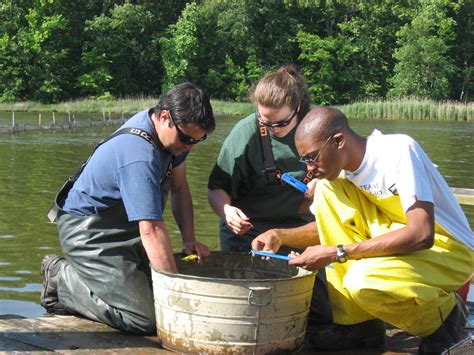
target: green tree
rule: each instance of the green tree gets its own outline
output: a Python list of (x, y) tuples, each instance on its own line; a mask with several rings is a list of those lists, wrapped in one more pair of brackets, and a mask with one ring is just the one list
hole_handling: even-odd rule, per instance
[(186, 79), (195, 81), (206, 87), (211, 94), (216, 97), (235, 100), (242, 100), (247, 97), (247, 93), (251, 85), (265, 72), (285, 64), (297, 62), (299, 50), (295, 37), (299, 27), (314, 28), (317, 8), (300, 5), (292, 1), (244, 0), (240, 1), (230, 0), (206, 0), (199, 4), (193, 3), (188, 5), (175, 25), (170, 26), (168, 33), (161, 40), (163, 60), (166, 74), (165, 83), (167, 87), (178, 81)]
[(337, 54), (338, 50), (338, 43), (336, 38), (332, 37), (323, 38), (315, 34), (311, 34), (300, 31), (297, 36), (297, 40), (299, 44), (301, 51), (299, 58), (303, 65), (303, 73), (307, 79), (308, 87), (315, 102), (322, 104), (330, 104), (335, 102), (337, 97), (337, 93), (335, 89), (335, 84), (338, 79), (338, 58)]
[(450, 52), (456, 67), (456, 72), (450, 78), (450, 85), (452, 89), (451, 98), (466, 102), (468, 102), (472, 95), (471, 91), (474, 84), (474, 70), (473, 66), (474, 56), (474, 24), (473, 20), (474, 8), (474, 1), (470, 0), (466, 0), (460, 3), (459, 11), (455, 8), (452, 12), (456, 23), (455, 32), (456, 30), (456, 39), (451, 52)]
[(78, 78), (83, 94), (96, 97), (102, 97), (136, 95), (140, 93), (145, 95), (159, 91), (160, 83), (160, 73), (157, 69), (161, 68), (159, 53), (153, 40), (154, 35), (153, 26), (154, 22), (153, 15), (142, 6), (126, 3), (122, 5), (115, 5), (111, 10), (110, 15), (103, 14), (87, 22), (85, 30), (88, 39), (84, 46), (82, 56), (83, 74)]
[(391, 81), (392, 87), (389, 92), (389, 97), (413, 96), (438, 100), (449, 98), (450, 91), (449, 78), (456, 70), (452, 59), (448, 53), (455, 36), (453, 18), (447, 16), (448, 9), (455, 3), (447, 0), (420, 0), (418, 8), (411, 22), (403, 26), (397, 34), (399, 47), (394, 51), (394, 57), (397, 61)]
[(64, 63), (64, 59), (67, 55), (67, 48), (63, 48), (60, 40), (62, 31), (67, 27), (67, 20), (60, 15), (49, 15), (48, 11), (53, 5), (53, 1), (41, 0), (28, 9), (22, 8), (7, 1), (2, 9), (2, 18), (6, 12), (14, 15), (14, 20), (3, 24), (4, 33), (0, 40), (0, 55), (2, 59), (1, 70), (1, 100), (8, 100), (31, 99), (46, 102), (57, 101), (63, 98), (64, 74), (67, 69)]
[(26, 21), (23, 14), (29, 6), (13, 0), (4, 0), (0, 7), (0, 96), (0, 100), (5, 101), (13, 101), (23, 93), (24, 89), (23, 78), (19, 78), (20, 70), (20, 61), (21, 57), (17, 53), (19, 50), (17, 45), (15, 36), (19, 29), (26, 26)]
[(193, 64), (200, 51), (200, 46), (198, 38), (198, 26), (201, 19), (199, 6), (195, 3), (191, 3), (186, 6), (176, 24), (170, 26), (168, 30), (169, 36), (160, 38), (159, 42), (161, 46), (161, 53), (165, 74), (163, 80), (163, 91), (167, 90), (174, 85), (182, 81), (189, 80), (197, 75), (197, 69)]
[(409, 19), (411, 1), (389, 0), (370, 0), (355, 2), (349, 10), (346, 20), (339, 23), (340, 34), (343, 53), (347, 53), (346, 62), (342, 64), (340, 75), (344, 82), (338, 89), (341, 95), (348, 101), (363, 99), (373, 99), (384, 97), (388, 90), (388, 79), (392, 74), (395, 63), (392, 55), (396, 45), (396, 33)]

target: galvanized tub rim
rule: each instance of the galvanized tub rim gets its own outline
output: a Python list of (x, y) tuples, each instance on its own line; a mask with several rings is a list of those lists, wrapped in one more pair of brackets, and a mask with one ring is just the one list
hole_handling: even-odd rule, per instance
[[(166, 271), (160, 271), (153, 268), (150, 263), (150, 267), (154, 272), (175, 278), (199, 280), (209, 282), (218, 282), (233, 283), (231, 282), (239, 283), (252, 281), (261, 282), (273, 282), (294, 280), (296, 278), (304, 277), (312, 274), (316, 274), (318, 270), (312, 271), (306, 270), (302, 268), (297, 266), (292, 266), (299, 271), (297, 274), (291, 277), (265, 278), (252, 279), (242, 278), (228, 278), (210, 277), (191, 275), (180, 273), (174, 273)], [(241, 254), (241, 256), (248, 255), (250, 257), (257, 258), (259, 256), (251, 256), (247, 253), (215, 252), (222, 255), (229, 254)], [(175, 253), (174, 255), (176, 260), (186, 255), (182, 253)], [(285, 261), (277, 260), (268, 260), (268, 262), (271, 262), (283, 264), (286, 262)], [(193, 260), (188, 262), (194, 262)]]

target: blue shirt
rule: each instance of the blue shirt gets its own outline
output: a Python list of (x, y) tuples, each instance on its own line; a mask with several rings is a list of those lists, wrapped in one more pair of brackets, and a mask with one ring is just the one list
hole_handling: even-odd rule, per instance
[[(124, 205), (129, 221), (137, 221), (146, 219), (155, 220), (163, 220), (161, 201), (160, 182), (164, 179), (172, 157), (170, 153), (161, 148), (150, 115), (153, 110), (145, 110), (133, 116), (120, 128), (129, 127), (139, 128), (151, 134), (157, 143), (156, 147), (144, 139), (132, 134), (121, 134), (111, 139), (98, 147), (70, 191), (65, 201), (63, 208), (66, 212), (83, 216), (96, 214), (122, 201)], [(187, 151), (176, 157), (173, 163), (173, 167), (178, 166), (186, 159)]]

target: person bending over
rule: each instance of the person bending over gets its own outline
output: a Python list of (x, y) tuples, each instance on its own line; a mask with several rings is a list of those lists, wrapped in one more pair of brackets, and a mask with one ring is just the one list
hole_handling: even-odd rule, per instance
[(344, 114), (335, 108), (317, 107), (309, 112), (302, 121), (295, 135), (296, 145), (301, 159), (319, 180), (315, 188), (313, 209), (316, 221), (295, 229), (274, 229), (260, 235), (252, 241), (252, 248), (276, 252), (288, 239), (311, 240), (317, 239), (317, 243), (309, 242), (303, 253), (293, 253), (290, 263), (311, 270), (322, 268), (332, 263), (335, 269), (326, 269), (329, 297), (332, 305), (333, 323), (313, 328), (308, 334), (308, 341), (316, 348), (334, 350), (359, 346), (382, 346), (384, 339), (384, 321), (421, 338), (419, 353), (439, 353), (459, 341), (459, 330), (465, 323), (465, 315), (455, 292), (472, 276), (474, 261), (474, 236), (465, 215), (444, 179), (418, 143), (408, 136), (401, 134), (384, 135), (376, 129), (367, 139), (352, 131)]
[(156, 327), (150, 265), (155, 269), (174, 273), (178, 271), (174, 259), (170, 237), (163, 219), (163, 211), (169, 190), (172, 211), (181, 232), (185, 254), (197, 253), (201, 259), (209, 255), (209, 248), (195, 240), (192, 201), (186, 175), (186, 157), (196, 143), (202, 142), (215, 127), (214, 117), (208, 96), (202, 89), (192, 83), (183, 83), (172, 88), (160, 98), (157, 107), (139, 112), (131, 118), (117, 131), (97, 147), (90, 158), (70, 183), (66, 183), (56, 198), (55, 207), (60, 243), (65, 258), (53, 254), (45, 257), (41, 265), (43, 284), (40, 301), (49, 313), (78, 313), (86, 317), (132, 333), (147, 334), (156, 332)]

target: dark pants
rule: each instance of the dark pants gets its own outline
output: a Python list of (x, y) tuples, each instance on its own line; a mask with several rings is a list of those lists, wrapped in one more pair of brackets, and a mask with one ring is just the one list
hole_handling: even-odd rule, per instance
[[(332, 307), (329, 299), (325, 269), (319, 269), (316, 275), (309, 315), (309, 324), (324, 324), (332, 322)], [(254, 238), (264, 232), (262, 231), (251, 230), (244, 235), (236, 235), (229, 229), (222, 219), (220, 222), (220, 236), (221, 250), (229, 252), (250, 252), (251, 248), (251, 243)], [(282, 255), (288, 255), (292, 250), (300, 252), (303, 251), (297, 249), (284, 246), (277, 252)]]
[(129, 223), (122, 205), (99, 214), (85, 217), (68, 214), (63, 211), (59, 214), (57, 222), (61, 246), (67, 261), (60, 275), (58, 286), (58, 301), (68, 308), (89, 318), (122, 330), (138, 334), (150, 334), (156, 331), (154, 304), (149, 263), (139, 235), (138, 222)]

